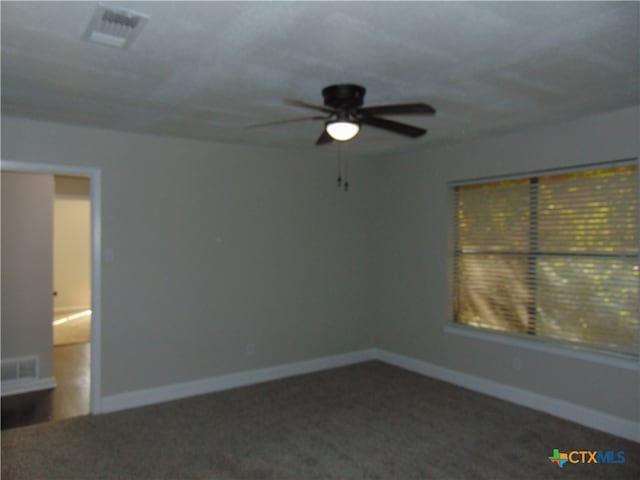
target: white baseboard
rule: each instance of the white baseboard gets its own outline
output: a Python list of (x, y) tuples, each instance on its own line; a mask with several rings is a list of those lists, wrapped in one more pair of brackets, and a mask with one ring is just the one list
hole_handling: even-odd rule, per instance
[(377, 360), (423, 375), (476, 391), (487, 395), (530, 408), (633, 441), (640, 442), (640, 424), (632, 421), (573, 403), (514, 387), (481, 377), (460, 372), (413, 358), (374, 348), (370, 349), (259, 369), (217, 376), (193, 381), (134, 391), (103, 397), (96, 413), (107, 413), (209, 393), (220, 391), (323, 370), (345, 366), (371, 360)]
[(82, 311), (89, 310), (91, 309), (91, 305), (85, 305), (81, 306), (75, 306), (59, 307), (55, 307), (54, 309), (54, 313), (61, 313), (75, 311)]
[(52, 377), (43, 378), (34, 380), (15, 380), (2, 382), (0, 386), (2, 397), (11, 395), (27, 393), (42, 390), (52, 389), (56, 387), (56, 380)]
[(100, 404), (98, 413), (106, 413), (158, 403), (255, 384), (273, 380), (345, 366), (375, 359), (375, 349), (370, 349), (309, 360), (253, 370), (229, 374), (176, 384), (124, 393), (103, 397)]
[(460, 372), (409, 357), (382, 350), (376, 350), (375, 357), (379, 360), (392, 365), (472, 390), (516, 404), (524, 406), (586, 426), (640, 443), (640, 424), (636, 422), (569, 402), (507, 385), (488, 379)]

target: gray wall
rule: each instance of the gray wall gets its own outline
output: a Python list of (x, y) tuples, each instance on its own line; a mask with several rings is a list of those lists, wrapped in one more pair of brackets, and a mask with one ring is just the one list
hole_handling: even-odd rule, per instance
[[(346, 195), (335, 190), (335, 157), (325, 149), (298, 153), (111, 132), (8, 118), (2, 120), (3, 159), (97, 166), (103, 170), (103, 246), (114, 250), (115, 262), (103, 264), (103, 395), (111, 394), (377, 346), (390, 351), (632, 419), (638, 419), (638, 372), (450, 334), (442, 329), (450, 321), (449, 265), (451, 242), (447, 181), (574, 165), (638, 156), (639, 109), (635, 108), (510, 135), (427, 149), (421, 152), (355, 160), (350, 168), (354, 189)], [(247, 356), (246, 346), (253, 343), (256, 353)], [(516, 356), (521, 364), (520, 372), (512, 369)]]
[(452, 211), (447, 182), (451, 181), (571, 166), (639, 156), (640, 109), (633, 108), (569, 123), (534, 129), (516, 134), (425, 150), (381, 165), (381, 173), (386, 179), (383, 185), (383, 209), (379, 226), (382, 243), (382, 271), (385, 280), (381, 287), (383, 320), (378, 327), (377, 345), (381, 348), (456, 370), (582, 405), (630, 419), (640, 419), (640, 386), (637, 369), (633, 371), (466, 337), (444, 332), (443, 328), (451, 319), (450, 275)]
[(0, 282), (2, 315), (1, 328), (2, 359), (33, 355), (39, 356), (39, 378), (52, 377), (52, 283), (53, 251), (53, 211), (54, 183), (52, 175), (11, 173), (3, 172), (1, 178), (1, 257), (2, 265)]
[[(114, 262), (102, 264), (102, 395), (108, 395), (368, 348), (374, 343), (368, 326), (377, 314), (370, 301), (374, 274), (369, 245), (375, 211), (369, 207), (373, 193), (365, 189), (375, 171), (364, 162), (353, 162), (351, 170), (353, 189), (347, 194), (335, 189), (335, 149), (299, 153), (121, 133), (8, 118), (2, 118), (2, 158), (7, 160), (95, 166), (102, 168), (102, 250), (113, 249)], [(246, 350), (252, 344), (253, 354)]]

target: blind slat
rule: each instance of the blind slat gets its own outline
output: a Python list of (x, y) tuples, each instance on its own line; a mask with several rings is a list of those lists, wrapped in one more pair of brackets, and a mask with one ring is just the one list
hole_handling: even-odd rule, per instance
[(457, 208), (455, 268), (456, 302), (456, 321), (481, 328), (538, 336), (638, 355), (638, 299), (640, 295), (638, 265), (638, 173), (636, 165), (630, 165), (551, 175), (540, 175), (530, 179), (518, 179), (455, 186)]

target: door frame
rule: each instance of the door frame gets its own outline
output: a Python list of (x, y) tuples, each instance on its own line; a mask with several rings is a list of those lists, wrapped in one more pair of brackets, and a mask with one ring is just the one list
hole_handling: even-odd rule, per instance
[(90, 182), (91, 240), (91, 309), (92, 313), (91, 322), (90, 375), (90, 401), (89, 410), (91, 414), (101, 413), (101, 268), (101, 169), (92, 167), (27, 162), (7, 160), (3, 160), (0, 164), (0, 171), (23, 173), (35, 173), (57, 175), (64, 175), (88, 177)]

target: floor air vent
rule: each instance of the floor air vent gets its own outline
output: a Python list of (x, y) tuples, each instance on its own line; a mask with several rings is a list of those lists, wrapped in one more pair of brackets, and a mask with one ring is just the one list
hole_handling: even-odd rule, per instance
[(35, 355), (16, 358), (1, 359), (1, 382), (7, 382), (25, 380), (34, 380), (38, 378), (38, 357)]

